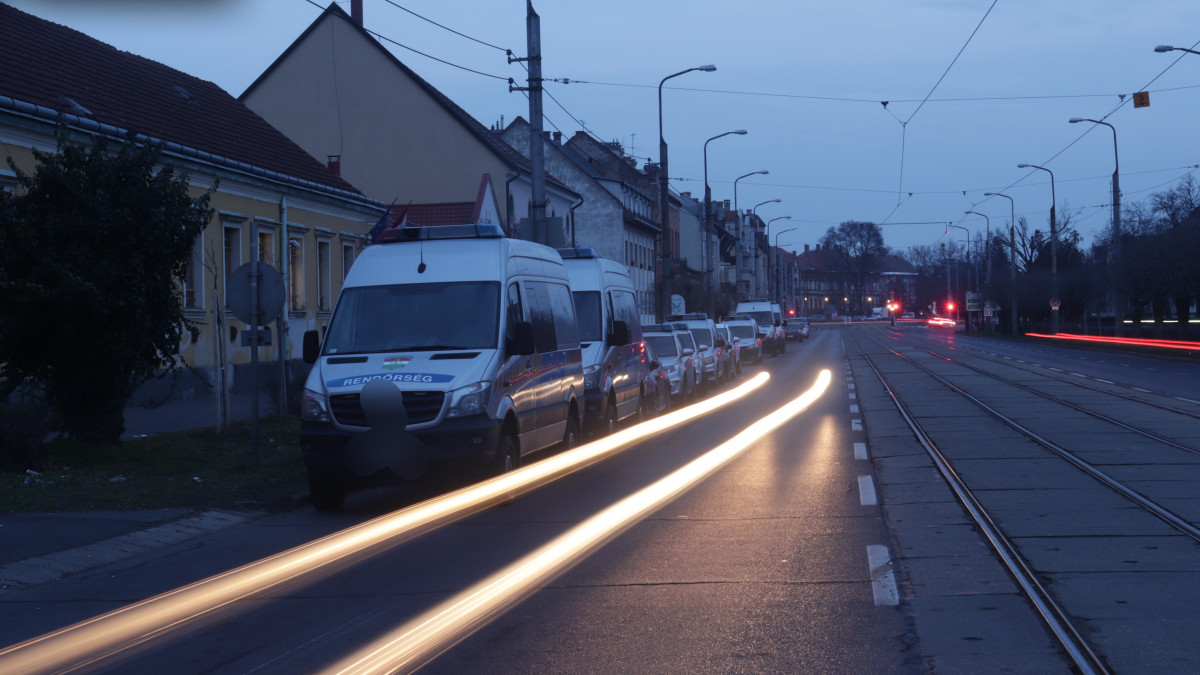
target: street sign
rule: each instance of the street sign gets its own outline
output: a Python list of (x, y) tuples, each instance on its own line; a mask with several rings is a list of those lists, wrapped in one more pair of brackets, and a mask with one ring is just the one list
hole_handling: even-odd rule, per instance
[(249, 328), (242, 330), (239, 334), (240, 346), (247, 347), (263, 347), (272, 345), (272, 330), (268, 327), (264, 327), (257, 330)]
[[(281, 275), (271, 266), (261, 261), (256, 263), (247, 263), (240, 266), (231, 274), (226, 291), (228, 306), (237, 318), (252, 326), (268, 324), (280, 315), (284, 300), (284, 290)], [(256, 265), (260, 275), (258, 281), (258, 322), (251, 314), (251, 277)]]
[(1149, 92), (1138, 92), (1133, 94), (1134, 108), (1150, 107)]

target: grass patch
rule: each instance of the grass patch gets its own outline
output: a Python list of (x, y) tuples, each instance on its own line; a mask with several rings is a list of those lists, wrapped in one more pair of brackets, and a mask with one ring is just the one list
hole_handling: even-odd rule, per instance
[(42, 454), (50, 459), (41, 473), (0, 473), (0, 512), (51, 512), (177, 508), (278, 511), (294, 507), (294, 496), (307, 492), (307, 478), (299, 446), (299, 420), (291, 417), (272, 417), (259, 419), (259, 463), (256, 467), (250, 422), (234, 422), (229, 433), (221, 436), (211, 429), (171, 432), (123, 442), (122, 446), (113, 446), (55, 441), (46, 445)]

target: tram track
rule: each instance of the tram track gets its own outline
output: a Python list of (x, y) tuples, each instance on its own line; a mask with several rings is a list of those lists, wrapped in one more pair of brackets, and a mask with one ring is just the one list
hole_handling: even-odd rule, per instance
[[(1034, 525), (1036, 516), (1016, 527), (1017, 535), (1010, 534), (1015, 519), (997, 496), (1012, 491), (1039, 495), (1033, 511), (1072, 508), (1106, 522), (1121, 523), (1102, 535), (1132, 541), (1134, 537), (1169, 536), (1140, 519), (1126, 517), (1120, 507), (1066, 478), (1058, 488), (1003, 483), (976, 468), (963, 469), (959, 466), (987, 465), (968, 447), (940, 421), (942, 417), (979, 419), (980, 435), (999, 436), (999, 424), (1077, 470), (1172, 529), (1176, 536), (1183, 535), (1194, 550), (1200, 539), (1200, 531), (1190, 519), (1161, 503), (1168, 500), (1147, 495), (1128, 484), (1132, 480), (1113, 475), (1080, 456), (1082, 452), (1066, 447), (1071, 439), (1034, 429), (997, 408), (1018, 396), (1035, 396), (1047, 403), (1037, 416), (1041, 422), (1054, 415), (1048, 409), (1071, 410), (1086, 416), (1073, 418), (1070, 431), (1080, 438), (1080, 428), (1087, 429), (1086, 437), (1134, 433), (1148, 445), (1188, 453), (1189, 458), (1199, 453), (1195, 448), (1158, 433), (1139, 428), (1088, 407), (988, 371), (918, 345), (905, 344), (926, 352), (934, 363), (954, 364), (975, 381), (965, 385), (951, 381), (928, 365), (874, 338), (861, 341), (854, 331), (847, 333), (863, 362), (871, 370), (957, 498), (1080, 672), (1110, 673), (1109, 654), (1100, 655), (1084, 636), (1097, 632), (1080, 609), (1059, 603), (1043, 581), (1055, 578), (1054, 571), (1039, 570), (1022, 551), (1021, 541), (1047, 541)], [(1085, 388), (1120, 397), (1124, 405), (1144, 404), (1191, 419), (1196, 415), (1098, 388)], [(1064, 531), (1053, 535), (1069, 542), (1096, 535), (1094, 523), (1075, 532)], [(1050, 467), (1023, 448), (1014, 450), (1015, 467), (1033, 464)], [(1137, 458), (1111, 452), (1103, 460), (1111, 467), (1136, 466)], [(1200, 464), (1193, 459), (1183, 462), (1189, 475), (1200, 481)], [(985, 388), (999, 401), (995, 406), (967, 390)], [(945, 397), (948, 392), (978, 411), (971, 414)], [(996, 518), (992, 512), (999, 507), (1006, 517)], [(1062, 471), (1050, 468), (1045, 471), (1058, 477)], [(1116, 428), (1110, 431), (1099, 430), (1101, 424)], [(1173, 460), (1160, 456), (1157, 461), (1169, 463)], [(914, 377), (924, 378), (919, 385), (913, 383)], [(1079, 386), (1077, 382), (1062, 378), (1063, 382)], [(1019, 478), (1022, 470), (1015, 470), (1012, 477)], [(1060, 523), (1063, 516), (1048, 516)], [(991, 384), (980, 384), (981, 377)]]

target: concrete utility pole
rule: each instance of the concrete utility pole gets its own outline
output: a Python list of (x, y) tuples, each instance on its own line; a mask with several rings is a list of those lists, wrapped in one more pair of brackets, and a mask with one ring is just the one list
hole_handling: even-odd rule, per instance
[(540, 18), (532, 6), (532, 0), (527, 0), (527, 35), (529, 106), (531, 133), (530, 139), (531, 185), (532, 190), (530, 220), (534, 231), (532, 240), (545, 244), (549, 241), (546, 231), (545, 214), (546, 197), (543, 142), (542, 70), (540, 46)]

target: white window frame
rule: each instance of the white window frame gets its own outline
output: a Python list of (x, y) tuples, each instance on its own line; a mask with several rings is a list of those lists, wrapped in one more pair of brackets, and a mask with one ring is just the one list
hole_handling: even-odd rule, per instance
[(317, 311), (323, 313), (331, 312), (333, 303), (332, 264), (332, 238), (327, 236), (318, 236), (316, 240), (317, 244), (316, 252), (317, 288)]
[(243, 262), (243, 247), (242, 236), (244, 219), (222, 218), (221, 258), (222, 264), (222, 288), (225, 310), (229, 310), (229, 285), (233, 273)]
[(305, 242), (307, 238), (303, 229), (290, 226), (288, 237), (289, 272), (288, 306), (290, 312), (299, 313), (306, 313), (306, 296), (305, 255)]

